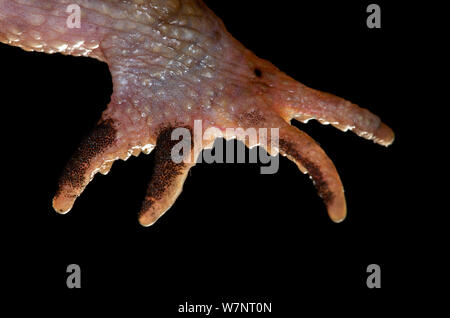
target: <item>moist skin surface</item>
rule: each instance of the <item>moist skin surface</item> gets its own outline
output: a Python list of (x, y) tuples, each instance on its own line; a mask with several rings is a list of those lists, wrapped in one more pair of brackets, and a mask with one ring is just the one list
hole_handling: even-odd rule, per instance
[[(145, 226), (151, 225), (173, 204), (180, 193), (190, 168), (194, 165), (202, 149), (193, 146), (185, 161), (177, 163), (172, 160), (171, 151), (176, 143), (170, 136), (174, 128), (184, 128), (192, 132), (195, 120), (202, 120), (202, 133), (214, 126), (217, 130), (202, 142), (204, 148), (210, 147), (216, 138), (232, 139), (240, 136), (227, 133), (227, 128), (260, 129), (278, 128), (280, 141), (274, 146), (269, 134), (265, 149), (270, 154), (280, 153), (294, 162), (303, 173), (308, 173), (327, 207), (330, 218), (336, 222), (342, 221), (347, 213), (342, 183), (332, 162), (318, 144), (309, 136), (290, 124), (292, 118), (304, 122), (314, 118), (323, 124), (330, 124), (343, 131), (349, 130), (362, 137), (384, 146), (391, 145), (395, 135), (378, 117), (367, 110), (336, 96), (309, 88), (289, 77), (269, 62), (257, 57), (229, 34), (220, 19), (199, 0), (117, 0), (113, 1), (63, 0), (36, 1), (32, 0), (0, 0), (0, 42), (33, 51), (92, 57), (108, 64), (113, 82), (113, 92), (110, 103), (90, 135), (82, 142), (65, 168), (59, 182), (59, 187), (53, 201), (53, 208), (60, 213), (67, 213), (97, 172), (107, 174), (114, 161), (155, 150), (155, 168), (139, 216), (140, 223)], [(67, 7), (76, 4), (81, 15), (79, 27), (69, 27), (74, 10)], [(251, 147), (260, 143), (245, 139), (246, 146)]]

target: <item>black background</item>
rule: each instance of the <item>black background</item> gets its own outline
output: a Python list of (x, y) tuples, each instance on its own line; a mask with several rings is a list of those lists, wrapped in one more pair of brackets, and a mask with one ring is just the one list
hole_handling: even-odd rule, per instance
[[(151, 228), (142, 228), (136, 218), (152, 171), (153, 155), (116, 162), (108, 176), (97, 175), (67, 215), (57, 215), (50, 206), (59, 174), (80, 141), (96, 123), (108, 103), (113, 88), (107, 65), (91, 59), (27, 52), (0, 44), (0, 63), (2, 83), (2, 133), (6, 143), (2, 157), (3, 186), (3, 260), (9, 290), (30, 291), (50, 302), (63, 299), (69, 304), (81, 304), (78, 300), (96, 300), (102, 296), (117, 296), (121, 300), (108, 306), (122, 305), (125, 295), (133, 298), (134, 306), (144, 308), (150, 314), (158, 311), (166, 315), (176, 312), (178, 304), (188, 301), (199, 304), (226, 301), (271, 301), (275, 312), (297, 312), (306, 296), (315, 295), (324, 302), (341, 297), (362, 299), (377, 306), (422, 278), (410, 276), (411, 249), (418, 247), (413, 239), (409, 221), (420, 207), (413, 194), (407, 190), (411, 181), (412, 164), (406, 158), (407, 148), (413, 144), (406, 125), (405, 109), (413, 110), (416, 105), (403, 102), (409, 61), (405, 53), (411, 31), (403, 24), (404, 9), (386, 1), (376, 1), (382, 7), (382, 29), (367, 29), (366, 22), (368, 1), (251, 1), (244, 7), (241, 1), (210, 1), (206, 3), (223, 19), (229, 31), (249, 48), (307, 86), (336, 94), (372, 111), (394, 130), (397, 138), (391, 147), (387, 148), (311, 120), (308, 124), (293, 123), (320, 143), (338, 169), (346, 191), (348, 218), (341, 224), (332, 223), (311, 182), (287, 158), (281, 158), (279, 172), (274, 175), (260, 175), (258, 164), (201, 164), (193, 168), (175, 205)], [(82, 289), (69, 291), (66, 286), (66, 267), (71, 263), (80, 264), (82, 272)], [(382, 289), (370, 290), (366, 287), (367, 265), (380, 264), (382, 272)]]

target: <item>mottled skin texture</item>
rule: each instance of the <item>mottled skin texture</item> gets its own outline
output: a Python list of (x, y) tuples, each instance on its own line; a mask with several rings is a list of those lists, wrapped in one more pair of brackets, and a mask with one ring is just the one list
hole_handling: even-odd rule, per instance
[[(385, 147), (393, 142), (394, 134), (376, 115), (341, 98), (306, 87), (280, 71), (270, 63), (257, 57), (229, 34), (220, 19), (199, 0), (118, 0), (114, 1), (62, 0), (37, 1), (31, 0), (0, 0), (0, 42), (21, 47), (25, 50), (93, 57), (108, 64), (113, 80), (113, 93), (111, 101), (91, 135), (83, 141), (63, 172), (53, 203), (55, 210), (61, 213), (68, 212), (96, 172), (107, 173), (114, 161), (144, 152), (148, 153), (155, 147), (155, 169), (139, 217), (140, 223), (146, 226), (154, 223), (174, 202), (181, 191), (184, 181), (200, 150), (191, 151), (191, 163), (176, 163), (171, 160), (170, 152), (175, 142), (170, 139), (171, 130), (179, 126), (192, 130), (194, 120), (203, 120), (203, 131), (210, 127), (216, 127), (224, 133), (226, 128), (279, 128), (279, 149), (267, 147), (269, 153), (274, 154), (278, 151), (296, 163), (301, 171), (311, 176), (332, 220), (338, 222), (345, 218), (346, 208), (343, 186), (332, 162), (313, 139), (289, 124), (292, 118), (305, 122), (311, 118), (345, 131), (350, 130)], [(66, 23), (69, 15), (66, 11), (69, 4), (78, 4), (81, 10), (81, 28), (69, 28)], [(218, 134), (202, 142), (206, 147), (212, 144)], [(246, 144), (253, 147), (252, 142), (247, 139)], [(225, 135), (228, 139), (236, 136)]]

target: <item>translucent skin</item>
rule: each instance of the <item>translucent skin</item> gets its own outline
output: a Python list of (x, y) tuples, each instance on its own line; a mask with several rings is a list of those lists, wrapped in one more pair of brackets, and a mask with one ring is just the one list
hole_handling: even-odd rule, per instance
[[(225, 135), (225, 128), (279, 128), (279, 149), (267, 148), (268, 152), (273, 154), (277, 151), (294, 161), (302, 172), (309, 174), (325, 203), (330, 217), (335, 222), (342, 221), (347, 213), (342, 183), (332, 162), (314, 140), (289, 124), (292, 118), (305, 122), (313, 118), (324, 124), (331, 124), (342, 131), (350, 130), (362, 137), (388, 147), (393, 142), (394, 134), (376, 115), (341, 98), (306, 87), (280, 71), (270, 63), (257, 57), (229, 34), (220, 19), (199, 0), (127, 0), (105, 1), (71, 0), (28, 1), (24, 0), (0, 0), (0, 41), (31, 51), (93, 57), (108, 64), (113, 80), (113, 93), (111, 101), (93, 132), (80, 146), (64, 170), (52, 205), (58, 213), (67, 213), (97, 171), (106, 174), (114, 161), (144, 152), (148, 153), (155, 147), (155, 170), (139, 215), (140, 224), (147, 226), (153, 224), (174, 202), (180, 193), (189, 170), (194, 164), (172, 162), (170, 155), (174, 142), (170, 137), (170, 132), (177, 127), (193, 128), (194, 120), (202, 120), (203, 132), (210, 127), (217, 127)], [(77, 3), (81, 10), (80, 28), (69, 28), (67, 6)], [(216, 138), (221, 137), (219, 133), (202, 142), (207, 148)], [(194, 163), (201, 149), (194, 149), (191, 155)], [(225, 138), (237, 137), (229, 134)], [(252, 147), (251, 141), (245, 143)]]

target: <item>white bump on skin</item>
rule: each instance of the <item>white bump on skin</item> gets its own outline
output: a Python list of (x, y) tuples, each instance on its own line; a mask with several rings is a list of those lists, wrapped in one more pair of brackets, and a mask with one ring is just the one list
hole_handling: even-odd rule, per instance
[(213, 75), (210, 71), (206, 70), (204, 71), (200, 74), (204, 77), (208, 78), (212, 78), (213, 76)]
[(91, 41), (85, 43), (84, 46), (88, 49), (93, 50), (98, 48), (99, 47), (99, 43), (96, 41), (91, 40)]
[(67, 44), (64, 44), (57, 46), (58, 51), (60, 52), (64, 52), (68, 47), (68, 45)]
[(12, 25), (8, 28), (8, 32), (15, 35), (20, 36), (23, 32), (19, 29)]
[(152, 44), (152, 51), (156, 53), (160, 52), (161, 50), (162, 44), (160, 43), (156, 43)]
[(33, 14), (27, 14), (25, 17), (26, 21), (30, 24), (34, 26), (38, 26), (42, 25), (45, 21), (45, 17), (41, 15)]
[(28, 40), (27, 43), (27, 45), (31, 47), (36, 49), (40, 48), (44, 47), (42, 46), (44, 45), (39, 42), (34, 41), (30, 40)]
[(148, 154), (153, 150), (155, 146), (152, 144), (146, 144), (148, 145), (144, 145), (142, 148), (142, 152), (145, 154)]
[(81, 47), (84, 43), (84, 42), (85, 41), (81, 40), (79, 41), (72, 46), (74, 49)]
[(32, 29), (29, 33), (32, 38), (36, 40), (41, 40), (41, 34), (38, 32), (33, 30)]
[(7, 39), (11, 42), (19, 42), (20, 40), (21, 39), (17, 36), (9, 33), (6, 34)]
[(189, 30), (183, 30), (184, 32), (182, 39), (188, 41), (193, 39), (194, 37), (194, 32), (193, 32)]

